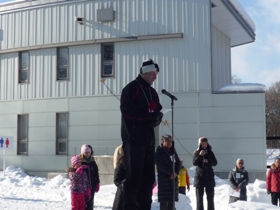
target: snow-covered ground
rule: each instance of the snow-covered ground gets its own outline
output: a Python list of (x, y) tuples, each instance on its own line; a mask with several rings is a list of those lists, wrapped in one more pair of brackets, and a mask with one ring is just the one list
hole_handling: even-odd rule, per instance
[[(12, 166), (8, 166), (5, 171), (5, 175), (2, 170), (0, 173), (0, 209), (17, 210), (58, 210), (71, 209), (70, 200), (70, 191), (69, 189), (70, 181), (59, 175), (50, 180), (45, 178), (30, 176), (20, 169)], [(228, 204), (228, 181), (216, 177), (215, 198), (215, 204), (216, 210), (269, 210), (278, 209), (280, 208), (270, 204), (270, 195), (266, 194), (265, 184), (265, 180), (256, 180), (247, 186), (247, 194), (248, 198), (247, 202), (241, 201), (235, 202), (237, 203)], [(116, 190), (115, 185), (107, 185), (101, 186), (100, 191), (95, 196), (95, 210), (107, 210), (111, 209)], [(191, 185), (191, 189), (186, 196), (180, 195), (179, 202), (176, 202), (176, 210), (192, 210), (196, 209), (195, 204), (196, 200), (195, 195), (195, 190), (192, 185)], [(267, 160), (269, 165), (273, 162), (275, 157), (279, 156), (280, 150), (271, 150), (267, 150)], [(157, 201), (157, 195), (154, 195), (151, 210), (155, 210), (159, 209), (159, 205)], [(191, 178), (191, 184), (193, 183), (194, 172), (194, 168), (189, 168), (189, 174)]]

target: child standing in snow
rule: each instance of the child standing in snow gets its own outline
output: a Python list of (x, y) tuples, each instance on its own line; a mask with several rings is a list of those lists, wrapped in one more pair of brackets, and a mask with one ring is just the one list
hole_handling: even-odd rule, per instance
[(91, 194), (90, 185), (87, 174), (86, 173), (87, 166), (82, 166), (81, 158), (76, 155), (71, 158), (71, 162), (73, 167), (67, 168), (66, 170), (69, 174), (69, 178), (71, 182), (70, 191), (71, 189), (71, 202), (72, 210), (84, 210), (86, 206), (86, 200), (88, 200), (91, 198)]
[(100, 188), (99, 171), (98, 167), (93, 156), (94, 153), (92, 147), (89, 145), (84, 144), (84, 145), (81, 146), (81, 153), (80, 157), (82, 161), (82, 165), (87, 166), (86, 173), (87, 173), (91, 188), (91, 195), (89, 200), (87, 200), (85, 210), (93, 210), (94, 202), (94, 194), (98, 192)]

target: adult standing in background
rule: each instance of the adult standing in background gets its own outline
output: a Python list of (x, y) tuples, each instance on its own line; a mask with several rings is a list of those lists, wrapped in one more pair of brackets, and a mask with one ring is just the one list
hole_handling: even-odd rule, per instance
[(122, 210), (123, 208), (123, 186), (123, 182), (125, 179), (125, 168), (124, 161), (123, 150), (121, 146), (118, 146), (115, 150), (113, 158), (114, 168), (114, 184), (116, 185), (117, 189), (114, 200), (112, 210)]
[(244, 160), (239, 158), (236, 162), (236, 165), (229, 173), (228, 179), (230, 187), (235, 191), (240, 193), (240, 195), (239, 197), (229, 196), (229, 203), (232, 203), (237, 201), (238, 200), (248, 201), (247, 200), (247, 193), (246, 186), (247, 186), (249, 182), (249, 178), (248, 173), (245, 169), (244, 162)]
[[(174, 209), (173, 204), (173, 196), (175, 196), (175, 201), (179, 201), (178, 194), (179, 190), (178, 185), (178, 178), (177, 176), (179, 172), (180, 166), (180, 160), (175, 149), (172, 145), (172, 138), (170, 135), (164, 134), (166, 135), (163, 135), (161, 140), (162, 144), (157, 147), (155, 154), (155, 162), (157, 167), (158, 177), (158, 200), (160, 204), (160, 210), (172, 210)], [(173, 165), (172, 158), (173, 154), (175, 157), (175, 170), (173, 173)], [(173, 187), (175, 187), (175, 195), (173, 195)], [(175, 186), (173, 186), (173, 185), (173, 180), (175, 184)]]
[(214, 172), (212, 167), (217, 165), (217, 161), (215, 156), (212, 150), (212, 147), (208, 143), (208, 139), (204, 137), (202, 137), (198, 139), (198, 146), (197, 150), (194, 151), (193, 160), (193, 165), (196, 166), (196, 170), (194, 180), (194, 187), (196, 187), (197, 210), (204, 210), (203, 200), (204, 190), (205, 189), (207, 197), (208, 210), (213, 210), (215, 209), (214, 204), (214, 189), (215, 185)]
[(138, 77), (123, 88), (121, 96), (121, 105), (120, 107), (122, 115), (121, 128), (121, 135), (123, 143), (123, 149), (125, 158), (126, 176), (123, 186), (124, 194), (124, 210), (150, 210), (152, 201), (152, 190), (155, 179), (154, 160), (155, 137), (154, 128), (160, 124), (162, 119), (163, 114), (159, 111), (162, 109), (157, 92), (151, 86), (156, 79), (159, 71), (159, 66), (151, 59), (144, 61), (141, 68)]
[(93, 154), (93, 150), (91, 146), (85, 144), (81, 146), (81, 153), (80, 157), (82, 161), (82, 165), (86, 165), (87, 166), (87, 170), (86, 170), (89, 180), (91, 187), (91, 198), (87, 201), (85, 210), (93, 210), (94, 202), (94, 194), (98, 192), (100, 187), (100, 184), (98, 167), (94, 159)]
[(267, 193), (270, 194), (271, 194), (271, 202), (273, 205), (280, 206), (280, 158), (276, 158), (270, 169), (268, 170), (266, 178), (266, 185)]

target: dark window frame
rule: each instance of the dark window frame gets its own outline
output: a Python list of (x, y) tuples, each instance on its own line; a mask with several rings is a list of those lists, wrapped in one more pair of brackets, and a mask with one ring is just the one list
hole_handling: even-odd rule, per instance
[[(29, 115), (27, 114), (19, 114), (21, 115), (17, 115), (17, 155), (28, 155), (28, 137), (29, 119)], [(22, 144), (26, 144), (26, 150), (24, 151), (22, 151), (21, 145), (24, 145)], [(26, 116), (26, 125), (22, 124), (23, 122), (23, 117)], [(23, 137), (23, 129), (25, 129), (25, 131), (26, 135), (27, 136)], [(25, 125), (25, 128), (24, 127)]]
[[(20, 52), (19, 53), (19, 66), (18, 83), (21, 84), (25, 84), (29, 83), (29, 73), (30, 57), (30, 52), (28, 51), (22, 51)], [(27, 62), (26, 67), (23, 67), (22, 63), (23, 59), (23, 54), (26, 53), (27, 53)], [(27, 75), (25, 80), (22, 80), (22, 76), (25, 72)]]
[[(115, 52), (114, 54), (115, 49), (114, 47), (114, 43), (103, 43), (105, 44), (101, 44), (101, 76), (102, 78), (109, 77), (114, 77), (115, 72), (114, 71), (114, 58)], [(114, 52), (108, 52), (109, 49), (108, 48), (106, 49), (107, 46), (112, 46), (112, 51)], [(106, 72), (106, 67), (109, 68), (110, 73)], [(105, 59), (105, 57), (111, 57), (111, 59)], [(111, 53), (113, 54), (111, 55), (107, 55)]]
[[(69, 113), (67, 112), (60, 112), (56, 113), (56, 155), (68, 155), (68, 142), (69, 134), (68, 136), (69, 126)], [(61, 137), (60, 130), (60, 115), (63, 115), (61, 114), (66, 114), (66, 132), (65, 132), (67, 136), (65, 137)], [(61, 151), (60, 144), (65, 144), (65, 150), (63, 151)]]
[[(58, 47), (57, 50), (57, 58), (56, 63), (57, 61), (56, 77), (57, 81), (64, 81), (69, 80), (69, 47)], [(61, 59), (61, 51), (65, 49), (67, 49), (67, 64), (60, 64), (59, 60)], [(67, 69), (65, 70), (66, 72), (66, 76), (64, 76), (64, 77), (60, 75), (60, 69)]]

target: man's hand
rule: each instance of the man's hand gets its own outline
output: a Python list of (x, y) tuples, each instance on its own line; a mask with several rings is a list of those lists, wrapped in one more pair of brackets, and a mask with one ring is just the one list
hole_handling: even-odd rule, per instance
[(158, 126), (161, 122), (162, 121), (163, 113), (161, 112), (157, 112), (159, 113), (151, 113), (150, 120), (148, 124), (149, 126), (154, 128), (154, 127)]

